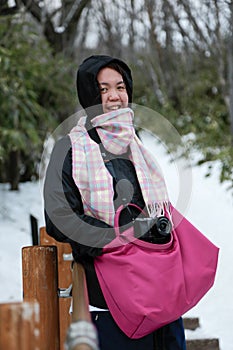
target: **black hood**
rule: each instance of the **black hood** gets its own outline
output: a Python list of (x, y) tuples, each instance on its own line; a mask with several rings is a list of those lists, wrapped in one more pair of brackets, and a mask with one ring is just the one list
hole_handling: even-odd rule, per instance
[(117, 63), (120, 67), (123, 73), (123, 79), (126, 85), (127, 94), (128, 94), (129, 103), (133, 102), (132, 101), (132, 96), (133, 84), (132, 80), (131, 71), (127, 64), (120, 60), (120, 59), (105, 55), (94, 55), (85, 59), (80, 66), (77, 73), (77, 79), (76, 83), (78, 96), (81, 106), (85, 109), (89, 107), (97, 105), (101, 105), (101, 97), (98, 86), (97, 77), (99, 71), (106, 66), (111, 63)]

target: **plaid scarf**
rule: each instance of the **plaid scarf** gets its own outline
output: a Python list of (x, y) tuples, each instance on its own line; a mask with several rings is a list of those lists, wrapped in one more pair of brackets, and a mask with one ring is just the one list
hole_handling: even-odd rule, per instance
[[(166, 187), (163, 177), (152, 155), (143, 145), (135, 133), (133, 125), (133, 111), (129, 108), (126, 108), (100, 115), (92, 119), (92, 124), (96, 129), (103, 145), (106, 150), (114, 154), (119, 155), (125, 153), (129, 146), (129, 158), (134, 165), (145, 203), (150, 216), (163, 215), (164, 209), (169, 207), (169, 204)], [(114, 192), (113, 185), (113, 179), (105, 165), (101, 153), (99, 145), (91, 139), (85, 127), (86, 117), (81, 117), (77, 125), (71, 131), (69, 135), (72, 143), (72, 170), (73, 179), (81, 194), (85, 214), (90, 215), (108, 223), (113, 226), (115, 213), (113, 201)]]

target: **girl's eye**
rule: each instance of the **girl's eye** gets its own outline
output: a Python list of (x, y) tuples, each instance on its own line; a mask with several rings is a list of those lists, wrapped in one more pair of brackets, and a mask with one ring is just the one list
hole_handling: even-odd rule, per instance
[(100, 92), (102, 93), (106, 93), (107, 92), (107, 88), (106, 87), (102, 87), (101, 89), (100, 87)]
[(120, 91), (124, 91), (125, 90), (125, 86), (124, 85), (120, 85), (119, 87), (118, 85), (118, 90)]

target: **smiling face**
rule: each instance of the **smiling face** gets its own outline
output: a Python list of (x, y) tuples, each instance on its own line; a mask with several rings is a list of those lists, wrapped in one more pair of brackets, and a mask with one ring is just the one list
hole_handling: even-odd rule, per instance
[(111, 68), (105, 67), (98, 72), (97, 78), (99, 85), (101, 96), (103, 111), (105, 113), (122, 108), (126, 108), (128, 105), (128, 96), (125, 84), (122, 77), (120, 73), (115, 70)]

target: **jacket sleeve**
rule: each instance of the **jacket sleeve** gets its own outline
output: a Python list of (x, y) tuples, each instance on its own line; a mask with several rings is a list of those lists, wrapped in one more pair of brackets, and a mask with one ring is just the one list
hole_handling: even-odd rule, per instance
[(114, 229), (106, 223), (93, 217), (84, 214), (83, 206), (81, 196), (79, 190), (75, 184), (72, 175), (72, 151), (69, 137), (67, 136), (58, 141), (55, 145), (48, 165), (44, 187), (44, 201), (45, 213), (46, 231), (58, 241), (70, 243), (72, 247), (74, 255), (79, 256), (96, 256), (102, 254), (102, 247), (111, 241), (115, 236)]

